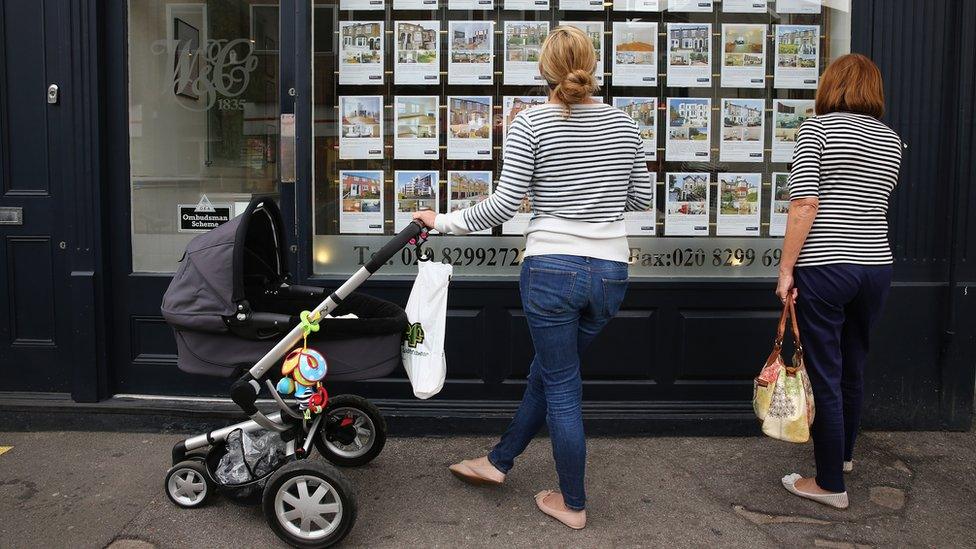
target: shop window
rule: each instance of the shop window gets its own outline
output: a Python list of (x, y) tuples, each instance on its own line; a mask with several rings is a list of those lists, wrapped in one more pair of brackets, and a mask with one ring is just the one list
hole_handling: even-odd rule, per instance
[[(585, 0), (346, 0), (316, 3), (313, 25), (313, 272), (319, 275), (349, 275), (409, 219), (410, 209), (435, 207), (442, 213), (486, 197), (500, 173), (505, 127), (518, 110), (544, 100), (546, 91), (534, 74), (539, 44), (549, 29), (568, 21), (593, 36), (601, 58), (597, 73), (604, 80), (597, 99), (625, 109), (638, 121), (656, 183), (655, 210), (627, 216), (633, 251), (631, 275), (641, 277), (775, 277), (783, 232), (784, 182), (796, 127), (810, 114), (818, 77), (829, 60), (850, 51), (849, 0), (701, 0), (689, 2), (646, 0), (589, 1)], [(456, 276), (516, 277), (531, 200), (524, 209), (512, 222), (481, 234), (430, 240), (436, 259), (456, 264)], [(408, 248), (381, 272), (385, 275), (410, 274), (415, 255)]]
[(278, 7), (273, 0), (254, 2), (241, 0), (168, 2), (159, 0), (131, 0), (128, 5), (129, 142), (131, 183), (132, 269), (138, 272), (173, 272), (190, 238), (241, 212), (253, 194), (276, 193), (278, 174)]

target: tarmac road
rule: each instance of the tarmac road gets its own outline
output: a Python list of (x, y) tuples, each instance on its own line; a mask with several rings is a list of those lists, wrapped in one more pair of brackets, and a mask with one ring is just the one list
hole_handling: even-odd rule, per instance
[[(854, 473), (848, 478), (852, 504), (848, 511), (833, 510), (788, 495), (778, 481), (787, 472), (811, 473), (813, 448), (758, 438), (599, 438), (590, 441), (588, 469), (589, 523), (585, 531), (571, 531), (538, 512), (531, 497), (538, 490), (557, 487), (547, 439), (536, 439), (502, 488), (475, 488), (459, 483), (445, 469), (451, 461), (486, 453), (492, 438), (391, 438), (384, 453), (366, 468), (345, 470), (358, 493), (359, 517), (345, 547), (742, 547), (813, 546), (825, 547), (900, 546), (970, 547), (976, 545), (976, 433), (895, 433), (873, 432), (862, 436)], [(171, 446), (181, 436), (172, 434), (81, 432), (0, 432), (0, 468), (0, 548), (91, 548), (282, 547), (265, 523), (260, 507), (241, 505), (218, 497), (203, 509), (181, 510), (170, 503), (161, 489)]]

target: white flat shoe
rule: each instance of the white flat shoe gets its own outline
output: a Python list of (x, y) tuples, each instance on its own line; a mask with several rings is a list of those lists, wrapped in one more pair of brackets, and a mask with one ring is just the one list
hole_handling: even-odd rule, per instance
[(853, 462), (852, 460), (850, 461), (844, 461), (843, 464), (843, 472), (845, 473), (849, 473), (853, 471)]
[(841, 493), (819, 494), (805, 492), (797, 489), (795, 485), (797, 481), (803, 478), (800, 474), (792, 473), (782, 478), (782, 483), (785, 489), (791, 493), (800, 497), (807, 499), (838, 509), (847, 509), (849, 505), (849, 499), (846, 491)]

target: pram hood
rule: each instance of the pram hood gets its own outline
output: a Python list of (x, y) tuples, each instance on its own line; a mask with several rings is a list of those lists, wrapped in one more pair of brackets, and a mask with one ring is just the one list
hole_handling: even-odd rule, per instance
[[(243, 213), (218, 227), (191, 240), (178, 269), (163, 298), (160, 311), (174, 330), (178, 353), (178, 368), (189, 373), (227, 377), (260, 359), (276, 344), (277, 338), (298, 321), (298, 311), (314, 308), (326, 294), (322, 288), (297, 287), (305, 289), (295, 294), (280, 291), (289, 280), (284, 253), (287, 241), (278, 207), (270, 197), (256, 197)], [(350, 313), (358, 318), (324, 318), (320, 322), (322, 329), (308, 339), (324, 355), (329, 363), (328, 379), (334, 381), (368, 379), (387, 375), (400, 364), (400, 340), (408, 324), (405, 312), (397, 305), (375, 297), (353, 292), (332, 313), (337, 317)], [(239, 325), (249, 323), (249, 313), (273, 313), (288, 319), (279, 332), (257, 338), (242, 332)], [(244, 321), (234, 318), (244, 312)]]
[(195, 237), (188, 245), (180, 265), (163, 298), (160, 312), (173, 328), (214, 333), (228, 332), (225, 318), (235, 314), (245, 300), (244, 273), (262, 273), (270, 280), (284, 280), (287, 276), (287, 265), (282, 247), (284, 232), (279, 209), (271, 197), (255, 197), (242, 214), (208, 232)]

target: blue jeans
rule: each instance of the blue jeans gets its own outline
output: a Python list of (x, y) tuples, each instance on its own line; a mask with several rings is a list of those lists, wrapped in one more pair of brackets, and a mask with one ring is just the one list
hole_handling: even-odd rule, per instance
[(863, 373), (869, 349), (870, 331), (881, 312), (891, 284), (892, 270), (891, 265), (869, 266), (850, 264), (833, 264), (824, 266), (798, 267), (794, 270), (795, 286), (798, 291), (796, 307), (806, 367), (814, 394), (816, 411), (811, 431), (814, 447), (818, 486), (829, 491), (842, 492), (846, 491), (842, 469), (843, 461), (852, 459), (854, 446), (859, 427), (863, 397)]
[(523, 452), (536, 433), (547, 423), (561, 491), (566, 507), (581, 511), (585, 506), (584, 478), (586, 455), (586, 446), (581, 413), (582, 389), (580, 367), (581, 354), (619, 309), (626, 290), (628, 271), (626, 263), (569, 255), (528, 256), (523, 262), (520, 281), (522, 302), (535, 350), (535, 356), (531, 364), (524, 396), (512, 422), (488, 456), (489, 461), (502, 472), (508, 473), (514, 464), (514, 459)]

